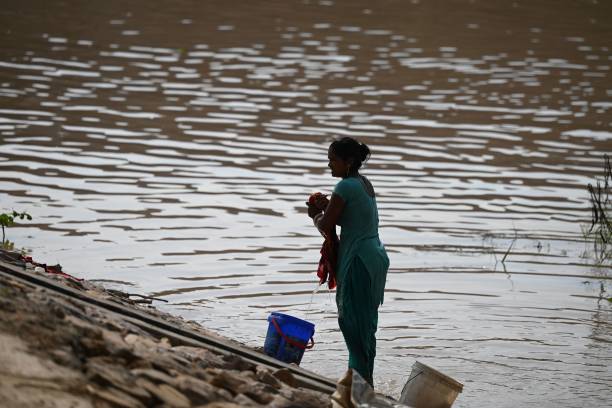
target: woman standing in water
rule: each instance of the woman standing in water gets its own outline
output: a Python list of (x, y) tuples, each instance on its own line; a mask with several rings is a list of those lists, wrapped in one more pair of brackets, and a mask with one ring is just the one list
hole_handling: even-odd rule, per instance
[(370, 151), (368, 147), (352, 138), (346, 137), (331, 143), (328, 152), (329, 166), (333, 177), (341, 178), (334, 188), (330, 201), (324, 197), (318, 197), (313, 205), (308, 204), (308, 213), (324, 236), (333, 236), (337, 224), (341, 226), (340, 243), (335, 271), (337, 284), (336, 302), (338, 309), (338, 321), (349, 352), (348, 368), (353, 368), (369, 383), (373, 386), (373, 373), (376, 344), (375, 334), (378, 322), (378, 307), (382, 303), (389, 261), (383, 245), (378, 236), (378, 213), (374, 190), (370, 181), (358, 173), (362, 163), (370, 157)]

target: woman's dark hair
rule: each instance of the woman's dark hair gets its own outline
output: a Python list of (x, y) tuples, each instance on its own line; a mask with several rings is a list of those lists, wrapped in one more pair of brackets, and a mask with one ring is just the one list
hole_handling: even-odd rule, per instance
[(333, 141), (330, 146), (330, 150), (337, 156), (346, 161), (352, 160), (351, 171), (355, 171), (359, 169), (365, 161), (369, 159), (371, 153), (367, 145), (359, 142), (353, 138), (349, 137), (343, 137), (343, 138)]

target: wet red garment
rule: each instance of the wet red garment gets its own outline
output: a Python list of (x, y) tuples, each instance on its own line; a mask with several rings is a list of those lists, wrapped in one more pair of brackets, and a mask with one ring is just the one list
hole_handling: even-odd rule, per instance
[(319, 284), (323, 284), (327, 281), (329, 289), (334, 289), (336, 286), (336, 279), (335, 268), (337, 260), (337, 255), (339, 243), (337, 235), (333, 232), (333, 236), (325, 239), (320, 252), (321, 256), (318, 267), (317, 274), (319, 278)]
[(21, 257), (24, 262), (32, 264), (34, 266), (42, 267), (46, 273), (59, 275), (65, 278), (72, 280), (76, 282), (80, 282), (84, 280), (83, 278), (77, 278), (62, 271), (62, 267), (58, 264), (53, 266), (49, 266), (46, 264), (41, 264), (33, 261), (32, 257), (28, 256), (23, 256)]
[[(325, 239), (320, 252), (321, 256), (317, 271), (317, 275), (319, 279), (319, 284), (328, 283), (329, 289), (334, 289), (336, 286), (336, 276), (335, 271), (339, 241), (335, 231), (332, 232), (332, 236), (328, 237), (321, 231), (325, 238)], [(314, 206), (317, 198), (322, 197), (326, 198), (326, 196), (319, 192), (317, 192), (310, 195), (308, 202), (309, 206)], [(316, 224), (316, 216), (315, 218), (315, 226)]]

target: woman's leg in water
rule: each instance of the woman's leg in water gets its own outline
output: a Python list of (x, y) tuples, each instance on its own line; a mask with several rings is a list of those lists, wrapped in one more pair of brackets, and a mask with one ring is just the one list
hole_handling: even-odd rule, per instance
[(375, 333), (377, 329), (378, 317), (378, 305), (374, 298), (369, 274), (359, 257), (356, 257), (350, 268), (347, 272), (339, 290), (341, 291), (338, 301), (343, 303), (339, 307), (339, 325), (344, 337), (349, 353), (349, 368), (355, 369), (369, 384), (373, 386), (373, 378), (374, 360), (376, 353), (376, 342)]

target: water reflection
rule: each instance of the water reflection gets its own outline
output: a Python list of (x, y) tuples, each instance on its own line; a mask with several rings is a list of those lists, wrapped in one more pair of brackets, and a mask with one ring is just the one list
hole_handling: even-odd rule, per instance
[[(392, 259), (388, 296), (381, 315), (377, 387), (397, 395), (416, 357), (467, 383), (456, 406), (565, 405), (601, 405), (612, 380), (605, 366), (610, 359), (610, 308), (601, 295), (609, 292), (608, 272), (594, 272), (583, 255), (579, 224), (588, 218), (586, 186), (600, 170), (601, 154), (611, 149), (609, 71), (609, 4), (521, 4), (462, 2), (457, 6), (434, 2), (391, 3), (302, 1), (237, 4), (228, 0), (203, 3), (181, 0), (151, 8), (141, 2), (86, 4), (29, 1), (0, 10), (6, 45), (0, 51), (0, 197), (3, 209), (24, 209), (36, 217), (32, 223), (11, 229), (11, 239), (32, 248), (39, 257), (60, 263), (72, 273), (164, 297), (170, 310), (253, 345), (261, 344), (267, 312), (274, 310), (305, 316), (317, 325), (318, 347), (303, 360), (306, 367), (337, 377), (344, 368), (320, 363), (347, 357), (335, 320), (333, 296), (323, 289), (312, 295), (320, 241), (305, 217), (302, 202), (314, 190), (330, 191), (333, 185), (326, 168), (326, 146), (333, 136), (355, 135), (373, 146), (374, 154), (365, 171), (377, 187), (381, 217), (381, 233)], [(505, 265), (498, 264), (515, 236), (519, 237)]]

